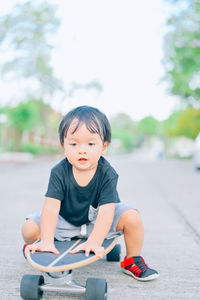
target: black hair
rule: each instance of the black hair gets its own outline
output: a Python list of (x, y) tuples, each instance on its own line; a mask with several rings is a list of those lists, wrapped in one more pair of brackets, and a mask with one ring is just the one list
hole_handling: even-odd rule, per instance
[(66, 114), (63, 118), (59, 126), (59, 136), (61, 145), (63, 145), (64, 141), (64, 137), (66, 137), (69, 128), (73, 120), (76, 119), (78, 120), (77, 124), (75, 128), (72, 133), (73, 134), (79, 127), (81, 123), (85, 124), (87, 129), (92, 133), (98, 133), (101, 138), (103, 142), (103, 143), (107, 141), (110, 142), (111, 140), (111, 127), (106, 115), (96, 108), (89, 106), (80, 106), (73, 109)]

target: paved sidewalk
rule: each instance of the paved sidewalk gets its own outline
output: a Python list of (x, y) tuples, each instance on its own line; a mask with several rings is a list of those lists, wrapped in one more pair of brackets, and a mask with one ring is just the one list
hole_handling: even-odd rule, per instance
[[(75, 279), (83, 284), (88, 277), (102, 277), (108, 279), (108, 300), (152, 300), (156, 299), (163, 300), (177, 300), (200, 299), (200, 220), (199, 216), (200, 206), (200, 192), (199, 187), (200, 173), (194, 172), (191, 162), (178, 161), (164, 162), (150, 162), (136, 161), (133, 157), (114, 157), (110, 159), (120, 175), (119, 186), (119, 193), (122, 201), (136, 206), (142, 214), (145, 228), (145, 239), (143, 251), (143, 255), (149, 265), (160, 271), (160, 279), (145, 283), (139, 282), (122, 273), (118, 263), (106, 262), (102, 260), (81, 269), (74, 270)], [(25, 215), (42, 207), (44, 193), (47, 186), (49, 171), (56, 161), (54, 159), (21, 164), (4, 164), (0, 165), (1, 208), (0, 212), (1, 228), (0, 284), (0, 300), (20, 300), (19, 291), (20, 281), (23, 275), (30, 273), (34, 274), (38, 273), (22, 257), (22, 248), (23, 242), (21, 237), (20, 230)], [(76, 297), (44, 296), (45, 300), (72, 299), (81, 299)], [(122, 257), (126, 254), (122, 237), (121, 239), (122, 251)]]

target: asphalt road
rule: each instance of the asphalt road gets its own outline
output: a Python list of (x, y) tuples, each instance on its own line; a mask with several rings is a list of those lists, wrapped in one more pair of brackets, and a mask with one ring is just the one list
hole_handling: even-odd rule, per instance
[[(171, 299), (176, 300), (200, 299), (200, 172), (195, 172), (191, 161), (148, 161), (138, 160), (132, 156), (110, 157), (111, 162), (120, 175), (118, 188), (121, 201), (132, 204), (139, 209), (142, 214), (145, 228), (145, 240), (142, 254), (149, 265), (158, 270), (160, 274), (159, 280), (144, 283), (139, 282), (121, 272), (119, 264), (102, 260), (81, 269), (74, 270), (75, 279), (83, 284), (88, 277), (102, 277), (108, 280), (108, 300), (129, 300), (133, 299), (142, 300), (167, 300)], [(21, 237), (20, 229), (26, 214), (41, 209), (48, 180), (50, 168), (58, 161), (55, 159), (36, 160), (30, 163), (0, 164), (0, 181), (1, 199), (0, 218), (1, 222), (0, 289), (0, 299), (17, 300), (21, 299), (19, 293), (20, 280), (24, 274), (39, 274), (24, 259), (22, 253), (23, 241)], [(76, 297), (48, 296), (43, 297), (47, 300), (56, 299), (81, 299)], [(122, 259), (125, 254), (123, 239), (121, 237), (122, 253)]]

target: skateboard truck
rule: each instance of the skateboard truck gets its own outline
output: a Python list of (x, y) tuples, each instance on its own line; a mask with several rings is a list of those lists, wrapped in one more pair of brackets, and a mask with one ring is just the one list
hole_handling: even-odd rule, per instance
[(84, 295), (86, 290), (86, 288), (78, 284), (73, 278), (72, 270), (70, 270), (66, 272), (51, 273), (47, 273), (48, 281), (49, 283), (44, 284), (39, 288), (44, 292), (58, 292), (70, 294)]

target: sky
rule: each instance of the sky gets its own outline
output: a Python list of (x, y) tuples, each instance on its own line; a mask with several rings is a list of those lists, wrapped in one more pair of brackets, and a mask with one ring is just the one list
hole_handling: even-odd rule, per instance
[[(52, 101), (53, 107), (64, 113), (77, 105), (90, 105), (98, 107), (110, 117), (120, 112), (127, 113), (136, 121), (146, 116), (151, 115), (160, 120), (166, 119), (178, 104), (178, 98), (167, 94), (168, 83), (159, 83), (165, 72), (161, 62), (163, 58), (163, 35), (166, 30), (164, 26), (166, 18), (166, 7), (163, 0), (138, 1), (128, 0), (49, 0), (49, 2), (58, 4), (58, 14), (61, 20), (61, 25), (58, 33), (55, 38), (55, 49), (52, 58), (52, 64), (55, 69), (55, 74), (62, 79), (66, 86), (70, 86), (73, 82), (84, 84), (96, 80), (104, 87), (101, 93), (95, 90), (78, 90), (72, 97), (68, 97), (61, 103), (58, 97)], [(0, 81), (1, 94), (0, 99), (1, 104), (20, 94), (17, 84), (11, 88)], [(11, 9), (16, 2), (25, 2), (21, 1), (10, 0), (1, 5), (0, 14), (5, 13)]]

